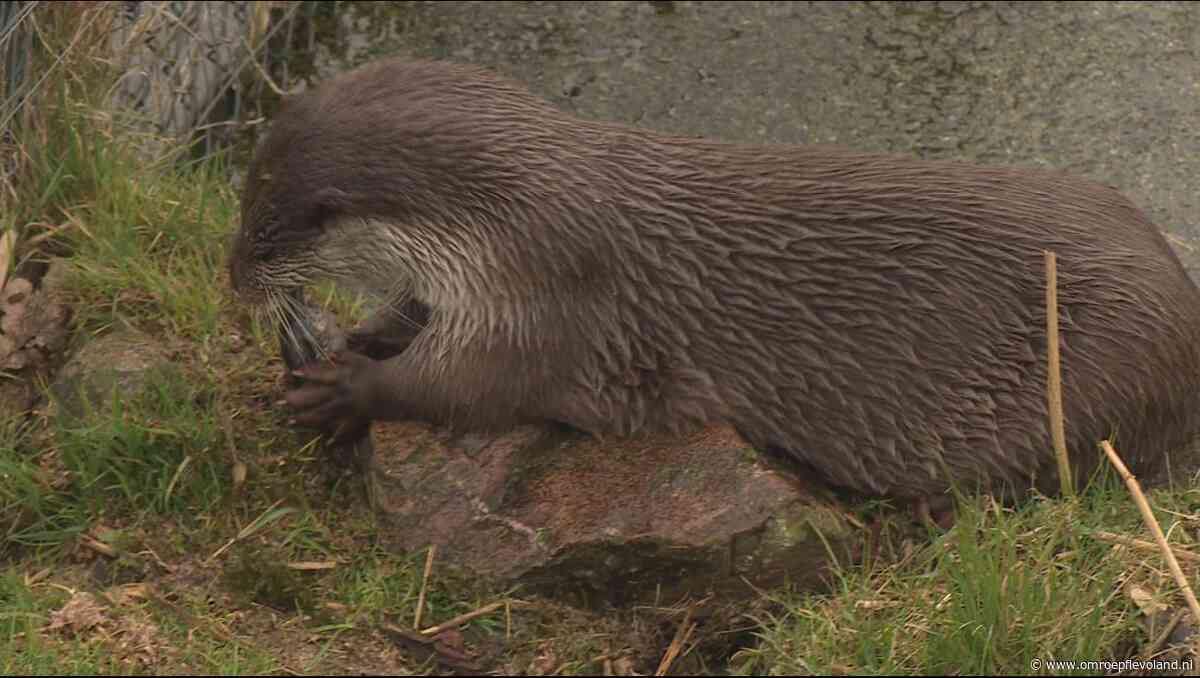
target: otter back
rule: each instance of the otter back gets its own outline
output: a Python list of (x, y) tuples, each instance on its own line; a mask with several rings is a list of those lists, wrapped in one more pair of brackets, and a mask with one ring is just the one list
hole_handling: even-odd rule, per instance
[(293, 286), (325, 275), (354, 281), (383, 294), (402, 288), (429, 310), (425, 327), (402, 354), (345, 377), (360, 384), (349, 408), (375, 418), (417, 417), (467, 427), (501, 427), (525, 420), (554, 419), (601, 435), (684, 429), (711, 421), (731, 421), (754, 446), (778, 452), (829, 483), (871, 494), (921, 497), (958, 483), (1026, 485), (1039, 474), (1053, 488), (1054, 471), (1047, 415), (1044, 250), (1057, 254), (1066, 429), (1074, 463), (1082, 472), (1094, 467), (1097, 441), (1115, 435), (1118, 449), (1144, 473), (1192, 438), (1200, 423), (1200, 295), (1164, 239), (1143, 213), (1113, 189), (1059, 172), (919, 160), (820, 147), (746, 146), (677, 137), (570, 117), (506, 79), (472, 67), (389, 60), (351, 72), (288, 104), (252, 168), (232, 267), (242, 289)]

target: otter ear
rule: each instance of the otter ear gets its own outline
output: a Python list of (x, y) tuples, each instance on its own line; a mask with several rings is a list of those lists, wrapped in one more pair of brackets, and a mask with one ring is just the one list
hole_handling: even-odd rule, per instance
[(320, 189), (315, 193), (314, 198), (315, 203), (329, 209), (342, 209), (346, 207), (349, 201), (350, 197), (349, 193), (334, 187), (325, 187)]
[(323, 229), (330, 219), (346, 210), (349, 204), (349, 194), (339, 189), (331, 187), (326, 187), (317, 191), (312, 198), (311, 207), (308, 212), (308, 225), (315, 229)]

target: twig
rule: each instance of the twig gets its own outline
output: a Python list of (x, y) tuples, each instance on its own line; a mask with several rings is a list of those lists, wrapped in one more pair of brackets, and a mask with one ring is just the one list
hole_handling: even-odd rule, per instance
[(1066, 449), (1062, 394), (1062, 388), (1058, 318), (1056, 257), (1052, 251), (1044, 250), (1046, 269), (1046, 307), (1048, 366), (1048, 379), (1047, 392), (1051, 434), (1058, 464), (1061, 490), (1064, 496), (1075, 496), (1074, 484)]
[(12, 258), (12, 254), (15, 246), (15, 231), (11, 229), (4, 229), (0, 234), (0, 289), (4, 288), (8, 276), (8, 272)]
[(111, 558), (116, 558), (118, 554), (116, 550), (111, 546), (100, 541), (88, 535), (80, 535), (80, 540), (83, 545), (98, 553)]
[(253, 59), (249, 62), (254, 66), (265, 83), (278, 97), (286, 97), (289, 93), (283, 90), (274, 80), (258, 61), (257, 59)]
[(471, 620), (491, 613), (507, 605), (524, 605), (521, 601), (510, 600), (506, 599), (485, 606), (473, 611), (458, 616), (441, 624), (427, 628), (421, 631), (421, 634), (428, 636), (435, 636), (451, 628), (458, 626)]
[(27, 588), (32, 588), (32, 587), (48, 577), (51, 573), (51, 568), (44, 568), (32, 574), (27, 574), (24, 578), (24, 583)]
[(152, 549), (147, 547), (141, 551), (137, 552), (137, 555), (145, 557), (147, 553), (163, 571), (170, 573), (174, 573), (176, 568), (164, 562), (160, 556)]
[[(1141, 550), (1158, 550), (1158, 545), (1152, 542), (1105, 531), (1097, 531), (1092, 533), (1092, 536), (1100, 540), (1121, 544), (1127, 546)], [(1171, 548), (1178, 559), (1190, 562), (1200, 562), (1200, 555), (1188, 551)]]
[(427, 593), (430, 576), (436, 552), (436, 544), (431, 544), (428, 551), (424, 569), (422, 584), (420, 589), (414, 617), (413, 628), (419, 630)]
[(298, 571), (319, 571), (336, 569), (339, 565), (338, 561), (297, 561), (286, 563), (286, 568)]
[(1100, 445), (1113, 465), (1124, 480), (1140, 511), (1146, 525), (1151, 530), (1172, 574), (1182, 591), (1197, 624), (1200, 624), (1200, 604), (1197, 600), (1191, 587), (1153, 514), (1152, 510), (1134, 475), (1126, 467), (1109, 441), (1101, 441)]
[(675, 636), (663, 657), (654, 676), (665, 676), (669, 670), (671, 665), (678, 656), (683, 646), (690, 637), (697, 624), (691, 622), (693, 607), (690, 605), (685, 614), (683, 621), (677, 629)]

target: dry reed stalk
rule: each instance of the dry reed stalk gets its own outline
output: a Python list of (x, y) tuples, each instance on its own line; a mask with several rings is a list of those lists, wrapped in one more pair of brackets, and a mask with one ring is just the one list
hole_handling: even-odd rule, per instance
[(1191, 587), (1163, 533), (1136, 478), (1127, 468), (1109, 441), (1102, 441), (1100, 445), (1110, 461), (1124, 480), (1142, 516), (1143, 520), (1154, 536), (1160, 550), (1166, 560), (1173, 577), (1182, 591), (1195, 620), (1196, 624), (1200, 625), (1200, 606)]
[(1046, 267), (1046, 293), (1048, 368), (1048, 379), (1047, 392), (1051, 434), (1059, 470), (1061, 490), (1064, 496), (1070, 497), (1075, 495), (1073, 478), (1071, 474), (1065, 439), (1065, 426), (1062, 399), (1062, 387), (1058, 319), (1056, 255), (1048, 250), (1044, 252)]

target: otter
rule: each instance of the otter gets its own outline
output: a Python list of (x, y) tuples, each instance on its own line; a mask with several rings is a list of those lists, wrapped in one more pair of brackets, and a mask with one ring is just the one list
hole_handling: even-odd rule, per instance
[[(529, 422), (555, 422), (602, 437), (682, 431), (717, 421), (734, 426), (751, 446), (830, 485), (862, 495), (923, 501), (955, 486), (1053, 488), (1056, 478), (1048, 421), (1044, 250), (1057, 253), (1066, 433), (1076, 469), (1095, 469), (1097, 441), (1114, 436), (1122, 455), (1141, 471), (1157, 467), (1200, 429), (1200, 294), (1165, 239), (1144, 213), (1113, 188), (1055, 171), (926, 160), (823, 146), (744, 145), (678, 136), (568, 115), (506, 77), (469, 65), (388, 59), (363, 66), (287, 100), (250, 167), (229, 266), (233, 288), (248, 300), (270, 304), (322, 278), (349, 282), (381, 299), (381, 311), (342, 353), (297, 371), (303, 382), (285, 394), (297, 425), (328, 430), (372, 420), (418, 419), (466, 430), (495, 430)], [(377, 335), (390, 350), (371, 352)]]

